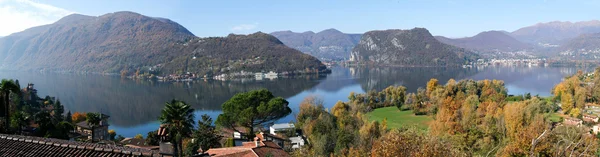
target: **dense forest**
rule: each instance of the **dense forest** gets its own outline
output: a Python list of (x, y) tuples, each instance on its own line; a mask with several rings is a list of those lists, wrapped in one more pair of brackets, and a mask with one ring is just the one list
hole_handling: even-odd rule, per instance
[(258, 32), (250, 35), (237, 35), (231, 34), (226, 37), (196, 38), (184, 43), (179, 51), (184, 53), (182, 54), (168, 58), (164, 66), (159, 68), (160, 70), (180, 73), (183, 71), (212, 75), (224, 73), (237, 72), (245, 71), (246, 72), (266, 72), (273, 71), (278, 72), (301, 73), (313, 73), (326, 70), (326, 67), (317, 59), (313, 57), (286, 46), (276, 38), (268, 34)]
[[(414, 93), (407, 93), (403, 86), (392, 86), (380, 91), (370, 91), (364, 94), (351, 93), (348, 102), (339, 102), (330, 110), (323, 107), (322, 101), (314, 97), (307, 98), (300, 106), (300, 111), (297, 116), (297, 128), (302, 129), (311, 144), (294, 152), (294, 156), (444, 156), (595, 156), (598, 151), (598, 140), (596, 135), (590, 134), (590, 126), (572, 125), (560, 122), (567, 117), (555, 119), (555, 115), (565, 112), (576, 118), (582, 103), (598, 103), (596, 94), (597, 78), (586, 77), (600, 74), (600, 69), (594, 73), (585, 75), (580, 73), (562, 82), (554, 89), (555, 97), (544, 98), (530, 95), (518, 96), (509, 96), (502, 80), (483, 80), (479, 81), (467, 80), (456, 81), (451, 79), (444, 85), (433, 79)], [(388, 118), (381, 121), (369, 121), (365, 114), (382, 107), (393, 107), (400, 111), (411, 111), (417, 116), (429, 116), (434, 119), (425, 131), (409, 125), (398, 128), (388, 128)], [(590, 83), (577, 82), (586, 79)]]
[(416, 66), (460, 66), (476, 60), (479, 56), (467, 50), (449, 45), (440, 42), (431, 35), (427, 29), (423, 28), (415, 28), (410, 30), (395, 30), (373, 31), (368, 32), (363, 35), (360, 42), (354, 48), (351, 53), (351, 61), (356, 61), (362, 63), (370, 63), (383, 65)]

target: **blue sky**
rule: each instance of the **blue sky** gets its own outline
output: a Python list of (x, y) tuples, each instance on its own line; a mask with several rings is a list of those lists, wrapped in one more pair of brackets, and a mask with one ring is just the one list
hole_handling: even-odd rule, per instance
[(493, 30), (500, 30), (513, 31), (519, 28), (532, 25), (540, 22), (561, 21), (583, 21), (600, 19), (600, 1), (596, 0), (581, 1), (577, 0), (471, 0), (466, 1), (452, 0), (318, 0), (300, 0), (296, 1), (286, 0), (238, 0), (142, 0), (138, 1), (130, 0), (99, 0), (95, 1), (53, 0), (0, 0), (0, 21), (14, 23), (13, 25), (0, 25), (0, 37), (37, 25), (46, 24), (53, 22), (66, 15), (73, 13), (97, 16), (107, 13), (119, 11), (131, 11), (150, 16), (168, 18), (179, 23), (198, 36), (224, 36), (230, 33), (243, 34), (252, 33), (258, 31), (269, 32), (284, 30), (291, 30), (296, 32), (311, 31), (317, 32), (329, 28), (335, 28), (343, 32), (352, 33), (361, 33), (371, 30), (394, 29), (408, 29), (416, 27), (426, 27), (432, 34), (453, 37), (459, 37), (472, 36), (482, 31)]

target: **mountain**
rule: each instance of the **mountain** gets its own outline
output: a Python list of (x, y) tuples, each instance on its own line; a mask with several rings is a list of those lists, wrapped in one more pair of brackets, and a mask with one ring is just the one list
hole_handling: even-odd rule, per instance
[(522, 28), (510, 33), (512, 36), (521, 41), (534, 44), (538, 44), (542, 46), (550, 46), (563, 44), (569, 40), (579, 36), (583, 34), (596, 33), (600, 32), (600, 21), (596, 20), (586, 21), (571, 23), (573, 22), (562, 22), (558, 21), (545, 23), (539, 23), (535, 25)]
[(579, 59), (596, 59), (600, 58), (600, 33), (595, 33), (591, 34), (584, 34), (577, 37), (569, 41), (562, 45), (558, 48), (560, 50), (559, 54), (562, 56), (568, 56)]
[(163, 69), (169, 71), (173, 71), (182, 70), (210, 74), (218, 74), (226, 72), (238, 72), (242, 71), (251, 72), (271, 71), (280, 72), (315, 72), (315, 70), (322, 71), (327, 68), (316, 58), (307, 54), (286, 46), (274, 36), (260, 32), (248, 35), (237, 35), (231, 34), (226, 37), (197, 38), (184, 43), (182, 48), (175, 50), (183, 53), (168, 58)]
[(329, 29), (316, 33), (310, 31), (301, 33), (297, 33), (290, 31), (284, 31), (274, 32), (270, 34), (274, 36), (280, 40), (286, 45), (321, 59), (334, 60), (344, 60), (348, 58), (352, 49), (358, 42), (360, 40), (361, 34), (347, 34), (339, 31), (335, 29)]
[(215, 38), (198, 38), (184, 27), (168, 19), (150, 17), (131, 12), (115, 12), (96, 17), (76, 14), (67, 16), (52, 24), (35, 27), (0, 38), (0, 68), (5, 69), (34, 70), (63, 71), (80, 71), (106, 73), (116, 73), (123, 72), (132, 73), (138, 70), (165, 74), (189, 72), (216, 74), (240, 70), (250, 70), (298, 71), (325, 67), (315, 58), (287, 47), (274, 37), (263, 33), (258, 33), (246, 36), (231, 35), (227, 37)]
[(467, 49), (482, 52), (499, 52), (497, 51), (506, 52), (518, 51), (521, 50), (530, 49), (534, 46), (519, 41), (507, 34), (507, 32), (499, 31), (485, 31), (487, 32), (482, 32), (472, 37), (459, 38), (455, 39), (448, 38), (441, 36), (435, 36), (436, 39), (441, 42), (447, 44)]
[(464, 49), (442, 43), (434, 38), (426, 28), (415, 28), (408, 30), (397, 30), (371, 31), (364, 34), (356, 47), (352, 50), (350, 60), (366, 63), (389, 65), (408, 66), (459, 66), (474, 60), (478, 58), (478, 55)]

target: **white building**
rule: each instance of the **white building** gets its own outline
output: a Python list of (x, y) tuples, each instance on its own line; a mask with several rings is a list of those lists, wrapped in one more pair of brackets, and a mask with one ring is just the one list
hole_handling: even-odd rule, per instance
[(260, 73), (255, 73), (255, 79), (257, 80), (261, 80), (266, 76), (264, 74), (259, 72)]
[(269, 73), (265, 74), (265, 78), (272, 79), (274, 79), (278, 78), (278, 73), (271, 71)]
[(292, 147), (290, 147), (296, 149), (301, 147), (301, 146), (305, 145), (305, 140), (300, 136), (296, 136), (298, 137), (290, 137), (289, 139), (291, 142)]
[(295, 129), (295, 127), (293, 123), (282, 123), (278, 124), (275, 124), (271, 126), (270, 127), (270, 133), (274, 135), (277, 135), (277, 132), (288, 131), (286, 130), (291, 130)]

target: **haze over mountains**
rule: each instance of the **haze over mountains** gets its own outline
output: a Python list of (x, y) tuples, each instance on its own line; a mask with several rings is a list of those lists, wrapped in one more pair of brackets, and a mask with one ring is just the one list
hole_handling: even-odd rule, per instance
[(310, 31), (299, 33), (294, 32), (290, 31), (281, 31), (270, 33), (274, 36), (280, 40), (286, 45), (321, 59), (332, 60), (347, 60), (353, 47), (357, 44), (360, 39), (361, 34), (349, 34), (343, 33), (335, 29), (329, 29), (316, 33)]
[(558, 51), (560, 56), (567, 56), (571, 58), (578, 59), (587, 60), (592, 59), (592, 60), (600, 58), (600, 33), (595, 33), (591, 34), (584, 34), (577, 37), (573, 39), (569, 40), (569, 42), (564, 44), (560, 47)]
[(443, 43), (463, 48), (468, 49), (479, 51), (503, 51), (507, 52), (514, 51), (529, 49), (533, 48), (533, 45), (528, 44), (521, 42), (514, 38), (510, 36), (507, 32), (499, 31), (485, 31), (487, 32), (482, 32), (472, 37), (468, 37), (462, 38), (452, 39), (441, 36), (435, 36), (436, 39)]
[(600, 32), (600, 21), (596, 20), (590, 21), (574, 22), (562, 22), (558, 21), (545, 23), (539, 23), (535, 25), (522, 28), (515, 31), (511, 32), (511, 35), (520, 41), (535, 44), (548, 44), (559, 45), (565, 43), (569, 40), (579, 36), (579, 35)]
[(569, 56), (573, 58), (594, 59), (600, 57), (600, 42), (598, 38), (600, 31), (600, 21), (572, 22), (556, 22), (542, 23), (522, 28), (513, 32), (497, 31), (486, 31), (471, 37), (453, 39), (440, 36), (433, 37), (425, 27), (406, 30), (369, 31), (365, 35), (344, 33), (334, 29), (329, 29), (316, 33), (310, 31), (301, 33), (286, 31), (273, 32), (271, 35), (260, 32), (248, 35), (230, 35), (226, 37), (217, 37), (203, 38), (197, 37), (184, 27), (168, 19), (150, 17), (131, 12), (115, 12), (96, 17), (76, 14), (67, 16), (52, 24), (35, 27), (0, 38), (0, 69), (63, 71), (76, 71), (106, 73), (117, 73), (122, 72), (131, 74), (137, 71), (164, 74), (191, 72), (200, 74), (217, 75), (226, 73), (270, 71), (283, 72), (311, 72), (323, 70), (327, 67), (316, 58), (323, 60), (351, 60), (368, 63), (410, 66), (452, 66), (461, 65), (480, 57), (490, 57), (484, 53), (522, 52), (543, 54), (549, 56)]
[(165, 74), (191, 72), (202, 74), (215, 74), (243, 71), (255, 72), (263, 70), (267, 71), (286, 72), (301, 71), (318, 69), (322, 70), (326, 67), (315, 58), (285, 46), (277, 38), (261, 32), (245, 36), (231, 35), (227, 37), (211, 38), (198, 38), (184, 27), (168, 19), (148, 17), (143, 15), (131, 12), (117, 12), (103, 15), (98, 17), (75, 14), (67, 16), (52, 24), (35, 27), (0, 38), (0, 68), (5, 69), (34, 70), (63, 71), (80, 71), (108, 73), (132, 73), (138, 70)]
[[(457, 38), (449, 38), (442, 36), (434, 36), (437, 40), (443, 43), (473, 51), (482, 54), (482, 57), (505, 57), (509, 56), (518, 58), (526, 56), (555, 56), (562, 52), (572, 49), (584, 49), (589, 46), (600, 45), (592, 41), (583, 43), (570, 40), (582, 40), (577, 39), (580, 35), (594, 33), (600, 33), (600, 21), (594, 20), (595, 21), (569, 22), (556, 22), (540, 23), (522, 28), (512, 32), (502, 31), (485, 31), (471, 37)], [(297, 33), (289, 31), (281, 31), (270, 33), (281, 40), (286, 45), (321, 59), (330, 60), (347, 60), (351, 50), (357, 44), (361, 34), (347, 34), (334, 29), (330, 29), (315, 33), (310, 31), (301, 33)], [(581, 51), (574, 51), (575, 54)], [(582, 44), (572, 44), (577, 42)]]

